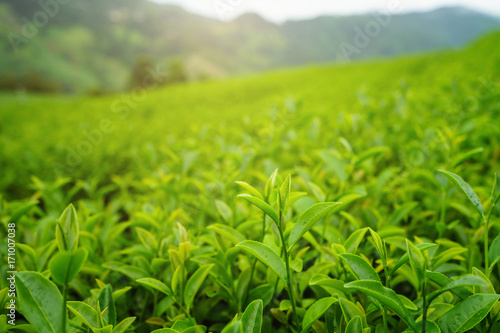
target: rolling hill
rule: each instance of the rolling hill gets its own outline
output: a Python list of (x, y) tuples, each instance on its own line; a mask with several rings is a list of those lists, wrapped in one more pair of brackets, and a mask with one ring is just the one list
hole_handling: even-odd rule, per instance
[[(254, 14), (247, 14), (227, 23), (195, 15), (175, 6), (158, 4), (143, 0), (128, 1), (108, 0), (77, 0), (46, 10), (50, 12), (43, 21), (44, 10), (35, 0), (7, 0), (0, 3), (0, 32), (7, 37), (0, 41), (0, 89), (25, 89), (36, 91), (86, 92), (94, 90), (108, 92), (123, 90), (127, 86), (134, 64), (145, 55), (153, 62), (164, 64), (171, 59), (183, 59), (193, 80), (224, 77), (293, 66), (392, 56), (462, 46), (484, 33), (500, 26), (500, 19), (462, 8), (451, 7), (428, 12), (395, 15), (371, 14), (347, 17), (326, 16), (302, 21), (289, 21), (279, 24), (268, 22)], [(41, 20), (38, 27), (33, 25), (33, 18)]]

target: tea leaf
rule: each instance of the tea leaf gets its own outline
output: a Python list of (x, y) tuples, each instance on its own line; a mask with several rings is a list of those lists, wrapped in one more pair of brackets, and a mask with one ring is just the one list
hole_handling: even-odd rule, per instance
[(19, 303), (23, 311), (24, 316), (39, 332), (55, 333), (67, 332), (68, 327), (62, 327), (63, 316), (66, 316), (65, 322), (68, 323), (67, 317), (67, 311), (62, 311), (63, 307), (63, 298), (56, 286), (50, 281), (41, 275), (41, 273), (24, 271), (25, 272), (18, 272), (15, 277), (18, 295)]
[(482, 278), (474, 275), (469, 274), (448, 283), (439, 289), (428, 295), (429, 301), (430, 303), (436, 297), (441, 294), (452, 289), (467, 286), (488, 287), (488, 283)]
[(241, 181), (234, 182), (249, 192), (251, 195), (256, 197), (264, 201), (264, 198), (261, 193), (249, 184), (245, 182)]
[(243, 333), (260, 333), (262, 326), (263, 304), (262, 300), (255, 300), (249, 304), (244, 312), (241, 320), (243, 327)]
[(345, 333), (362, 333), (363, 331), (363, 326), (361, 318), (359, 316), (355, 316), (357, 317), (352, 318), (348, 323), (345, 330)]
[(150, 287), (163, 293), (166, 295), (171, 296), (173, 292), (169, 289), (167, 285), (160, 281), (156, 279), (152, 278), (142, 278), (135, 281), (143, 285)]
[(383, 242), (381, 238), (378, 233), (376, 233), (373, 229), (369, 228), (368, 230), (369, 230), (374, 242), (376, 250), (384, 263), (387, 260), (386, 255), (385, 247)]
[(391, 309), (412, 328), (416, 327), (412, 316), (405, 307), (394, 291), (385, 287), (378, 281), (373, 281), (363, 280), (361, 281), (356, 281), (348, 283), (344, 286), (347, 288), (352, 288), (365, 293), (370, 296), (376, 299), (380, 302), (387, 306)]
[(8, 223), (15, 223), (33, 207), (37, 205), (38, 203), (38, 201), (33, 201), (24, 205), (20, 208), (15, 211), (10, 217)]
[(347, 253), (355, 253), (358, 247), (363, 239), (365, 235), (368, 230), (368, 228), (363, 228), (357, 230), (353, 232), (345, 242), (344, 245), (345, 249)]
[(253, 255), (258, 259), (265, 264), (270, 268), (285, 282), (286, 280), (286, 269), (284, 261), (270, 248), (267, 245), (254, 241), (247, 240), (240, 243), (235, 246), (238, 247)]
[(246, 194), (241, 194), (237, 196), (246, 200), (253, 204), (263, 211), (277, 223), (279, 223), (278, 215), (274, 209), (268, 204), (262, 200), (256, 197)]
[(425, 258), (421, 252), (417, 247), (407, 240), (406, 239), (407, 249), (409, 256), (410, 264), (417, 278), (418, 284), (421, 286), (425, 277)]
[(366, 327), (366, 319), (364, 313), (353, 303), (346, 299), (342, 298), (340, 298), (339, 303), (346, 322), (350, 322), (353, 318), (358, 317), (363, 320), (362, 321), (362, 327)]
[(113, 297), (113, 292), (111, 287), (108, 283), (101, 291), (98, 297), (98, 301), (102, 308), (107, 310), (103, 316), (107, 323), (113, 326), (117, 325), (116, 324), (116, 310), (115, 303)]
[(121, 322), (115, 326), (112, 332), (113, 333), (125, 333), (127, 330), (132, 324), (136, 319), (136, 317), (129, 317), (124, 319)]
[(77, 301), (68, 301), (67, 304), (68, 309), (86, 325), (92, 328), (96, 328), (99, 326), (98, 321), (98, 315), (95, 309), (94, 309), (89, 305), (85, 303)]
[[(389, 274), (391, 276), (403, 265), (409, 260), (409, 254), (407, 251), (398, 261)], [(428, 249), (436, 246), (436, 244), (428, 243), (423, 243), (421, 244), (417, 244), (416, 246), (420, 251), (424, 251)]]
[(500, 261), (500, 235), (498, 235), (494, 240), (490, 246), (488, 256), (490, 264), (489, 268), (490, 272), (496, 264)]
[(437, 171), (443, 174), (462, 190), (463, 192), (469, 199), (483, 218), (485, 217), (485, 213), (481, 202), (469, 184), (464, 181), (460, 176), (451, 172), (443, 170), (439, 170)]
[(334, 297), (327, 297), (318, 300), (309, 307), (305, 314), (303, 318), (302, 325), (302, 333), (306, 333), (316, 320), (317, 320), (326, 312), (331, 305), (338, 301), (338, 299)]
[(87, 257), (87, 249), (81, 248), (73, 252), (60, 252), (54, 256), (51, 260), (49, 264), (49, 268), (53, 279), (57, 284), (61, 285), (65, 285), (71, 282), (76, 276), (81, 269)]
[(221, 333), (241, 333), (245, 332), (243, 330), (244, 328), (241, 321), (237, 321), (235, 322), (230, 324), (223, 329)]
[(365, 260), (359, 256), (354, 254), (339, 254), (340, 257), (347, 263), (358, 280), (368, 280), (381, 281), (379, 276), (376, 272), (374, 268)]
[(224, 221), (228, 222), (231, 221), (233, 214), (233, 213), (230, 207), (224, 202), (219, 200), (215, 200), (215, 203), (217, 210), (224, 220)]
[(500, 295), (484, 294), (477, 294), (471, 296), (448, 311), (438, 320), (438, 324), (443, 333), (459, 333), (468, 331), (478, 324), (489, 312), (498, 300)]
[(324, 203), (319, 203), (314, 205), (302, 213), (293, 227), (290, 233), (288, 241), (288, 248), (291, 249), (296, 242), (308, 231), (318, 222), (329, 213), (337, 206), (341, 205), (341, 203), (331, 202), (326, 202)]
[(145, 229), (138, 227), (135, 228), (139, 238), (143, 244), (146, 248), (151, 250), (155, 250), (158, 248), (158, 244), (155, 236), (150, 232)]
[(79, 235), (79, 225), (77, 215), (74, 207), (71, 203), (64, 211), (60, 217), (56, 226), (56, 237), (58, 245), (60, 251), (72, 251), (76, 249), (78, 245)]
[(479, 148), (474, 149), (461, 154), (456, 157), (453, 162), (453, 168), (455, 168), (463, 163), (472, 157), (480, 154), (484, 151), (484, 148), (483, 147), (479, 147)]
[(286, 206), (290, 194), (291, 186), (291, 175), (289, 174), (286, 178), (281, 186), (280, 185), (279, 191), (279, 195), (278, 206), (280, 210), (284, 210)]
[(193, 304), (194, 298), (199, 289), (203, 283), (205, 279), (214, 265), (215, 264), (205, 265), (200, 267), (190, 278), (187, 282), (184, 291), (184, 301), (187, 309), (189, 310)]

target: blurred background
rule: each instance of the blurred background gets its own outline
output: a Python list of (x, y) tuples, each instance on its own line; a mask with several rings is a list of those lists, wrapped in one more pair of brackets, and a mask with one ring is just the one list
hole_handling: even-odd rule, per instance
[(148, 67), (160, 64), (170, 72), (163, 85), (187, 81), (199, 81), (318, 63), (331, 63), (412, 54), (443, 49), (459, 48), (485, 33), (500, 27), (500, 6), (497, 1), (458, 0), (450, 1), (367, 0), (354, 2), (320, 1), (206, 0), (17, 0), (1, 0), (0, 8), (0, 90), (95, 95), (120, 92), (136, 86)]

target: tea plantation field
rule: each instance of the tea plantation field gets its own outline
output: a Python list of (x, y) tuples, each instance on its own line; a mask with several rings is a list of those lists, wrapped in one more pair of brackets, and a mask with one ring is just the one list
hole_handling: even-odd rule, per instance
[[(313, 66), (246, 77), (133, 91), (128, 94), (98, 97), (41, 96), (20, 93), (0, 95), (0, 217), (3, 236), (0, 242), (2, 258), (0, 331), (27, 332), (329, 332), (500, 332), (500, 264), (500, 209), (495, 205), (500, 199), (495, 173), (500, 173), (500, 33), (482, 38), (463, 50), (403, 58), (330, 66)], [(149, 80), (161, 80), (166, 74), (161, 68), (153, 69)]]

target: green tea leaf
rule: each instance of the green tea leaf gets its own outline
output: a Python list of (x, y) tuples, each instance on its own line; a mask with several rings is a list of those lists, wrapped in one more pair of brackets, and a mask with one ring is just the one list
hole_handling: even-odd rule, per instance
[(166, 295), (171, 296), (172, 292), (167, 285), (160, 281), (156, 279), (152, 278), (142, 278), (142, 279), (135, 280), (140, 284), (150, 287), (163, 293)]
[(489, 268), (490, 272), (496, 264), (500, 261), (500, 235), (498, 235), (494, 240), (490, 246), (488, 256), (490, 264)]
[(243, 325), (243, 333), (260, 333), (262, 327), (263, 305), (263, 301), (259, 299), (254, 301), (249, 304), (243, 314), (241, 321)]
[(77, 301), (68, 301), (67, 304), (68, 309), (86, 325), (92, 328), (98, 328), (99, 326), (98, 319), (98, 315), (95, 309), (94, 309), (89, 305), (85, 303)]
[(215, 264), (209, 264), (200, 267), (190, 278), (187, 282), (184, 291), (184, 301), (187, 309), (189, 310), (193, 304), (194, 298), (199, 289), (203, 283), (205, 279), (214, 265)]
[[(391, 271), (390, 270), (389, 276), (391, 276), (403, 265), (409, 260), (409, 255), (407, 251), (398, 261)], [(424, 243), (420, 244), (417, 244), (416, 246), (420, 251), (424, 251), (432, 247), (435, 247), (436, 245), (437, 244), (429, 243)]]
[(121, 273), (129, 277), (134, 280), (135, 280), (143, 278), (150, 276), (148, 275), (150, 274), (143, 269), (142, 268), (129, 265), (124, 265), (118, 262), (112, 261), (111, 262), (107, 262), (103, 264), (102, 263), (102, 267), (116, 271)]
[(113, 333), (125, 333), (127, 330), (132, 324), (136, 319), (136, 317), (128, 317), (123, 320), (118, 324), (115, 326), (112, 332)]
[(366, 260), (359, 256), (354, 254), (338, 254), (348, 265), (358, 280), (368, 280), (381, 281), (379, 276), (374, 269)]
[[(23, 310), (23, 314), (30, 324), (31, 324), (41, 332), (54, 333), (66, 332), (68, 329), (67, 311), (62, 311), (63, 307), (63, 298), (56, 286), (50, 281), (37, 272), (19, 272), (15, 275), (19, 304)], [(63, 327), (63, 320), (66, 324), (66, 327)], [(62, 316), (66, 317), (65, 321)]]
[(478, 148), (474, 149), (461, 154), (456, 157), (453, 161), (453, 168), (455, 168), (463, 163), (472, 157), (476, 155), (481, 154), (484, 150), (483, 146)]
[(478, 294), (479, 293), (492, 294), (496, 294), (495, 290), (489, 278), (481, 271), (477, 268), (473, 266), (473, 275), (479, 277), (484, 280), (485, 284), (485, 285), (478, 286), (479, 290)]
[(303, 318), (302, 325), (302, 333), (306, 333), (316, 320), (317, 320), (326, 312), (331, 305), (338, 301), (338, 299), (334, 297), (327, 297), (318, 300), (309, 307), (305, 314)]
[(439, 289), (435, 291), (428, 295), (429, 301), (430, 302), (439, 295), (447, 291), (451, 291), (452, 289), (467, 286), (488, 287), (488, 283), (482, 278), (474, 275), (469, 274), (448, 283)]
[(499, 299), (500, 295), (488, 294), (477, 294), (471, 296), (448, 311), (438, 320), (438, 324), (443, 333), (459, 333), (468, 331), (474, 327), (483, 319), (484, 319), (491, 309)]
[(18, 209), (11, 215), (9, 220), (8, 223), (16, 223), (23, 215), (27, 213), (30, 209), (38, 204), (38, 201), (32, 201), (34, 202), (30, 202), (24, 205), (20, 208)]
[(345, 242), (344, 247), (346, 251), (346, 253), (355, 253), (359, 245), (363, 239), (365, 235), (368, 230), (368, 228), (363, 228), (357, 230), (353, 232)]
[(256, 197), (264, 201), (264, 198), (261, 193), (249, 184), (245, 182), (241, 181), (236, 181), (235, 183), (242, 187), (250, 193), (251, 195)]
[(302, 213), (293, 227), (290, 233), (288, 241), (288, 248), (291, 249), (296, 242), (308, 231), (318, 222), (330, 212), (331, 212), (334, 207), (341, 205), (341, 203), (333, 202), (327, 202), (323, 203), (319, 203), (314, 205)]
[(410, 264), (414, 273), (417, 278), (418, 284), (421, 286), (425, 277), (425, 271), (426, 267), (425, 258), (421, 251), (417, 247), (407, 240), (406, 241), (407, 249), (409, 256)]
[(272, 299), (274, 290), (274, 286), (269, 285), (265, 284), (267, 285), (261, 285), (249, 291), (247, 298), (247, 302), (249, 301), (258, 300), (262, 300), (263, 302), (264, 307), (268, 305)]
[(139, 238), (143, 244), (146, 248), (155, 251), (158, 247), (158, 243), (155, 236), (150, 232), (144, 228), (136, 227), (135, 230), (136, 231)]
[(115, 303), (113, 297), (113, 292), (111, 287), (108, 283), (101, 291), (98, 297), (99, 303), (102, 309), (108, 309), (103, 316), (107, 323), (115, 326), (117, 317)]
[(359, 316), (355, 316), (357, 317), (352, 318), (348, 323), (345, 330), (345, 333), (362, 333), (363, 331), (363, 326), (361, 318)]
[(369, 228), (368, 230), (369, 230), (374, 242), (375, 247), (381, 258), (383, 262), (387, 262), (385, 247), (383, 242), (381, 238), (378, 233), (373, 230), (374, 229)]
[(449, 261), (449, 260), (456, 259), (457, 256), (463, 253), (468, 251), (468, 249), (463, 247), (453, 247), (443, 252), (438, 255), (435, 255), (432, 261), (432, 266), (433, 270), (435, 270), (442, 265)]
[(347, 288), (352, 288), (365, 293), (370, 296), (371, 296), (391, 309), (412, 328), (416, 326), (413, 318), (401, 301), (398, 297), (396, 293), (392, 290), (383, 286), (380, 282), (376, 281), (371, 281), (363, 280), (361, 281), (356, 281), (348, 283), (344, 286)]
[(348, 300), (343, 298), (340, 298), (339, 303), (340, 305), (346, 322), (350, 322), (353, 318), (358, 317), (362, 319), (362, 327), (366, 327), (367, 325), (365, 316), (363, 313), (355, 304)]
[(279, 220), (277, 212), (268, 204), (262, 200), (256, 197), (246, 194), (241, 194), (237, 196), (246, 200), (253, 204), (263, 211), (277, 223), (279, 223)]
[[(426, 271), (426, 277), (430, 280), (436, 283), (441, 286), (445, 286), (453, 281), (442, 273)], [(450, 290), (450, 291), (454, 293), (462, 299), (465, 299), (472, 295), (472, 292), (465, 288), (461, 287), (456, 287)]]
[(266, 183), (265, 190), (265, 196), (268, 200), (271, 193), (274, 188), (276, 179), (278, 173), (278, 169), (274, 169), (276, 170), (271, 174)]
[(270, 248), (267, 245), (254, 241), (247, 240), (240, 243), (235, 246), (247, 251), (265, 264), (270, 268), (286, 283), (286, 269), (284, 261)]
[(241, 333), (245, 332), (243, 330), (244, 328), (241, 321), (237, 321), (235, 322), (230, 324), (223, 329), (221, 333)]
[(60, 251), (72, 251), (78, 248), (79, 232), (79, 225), (77, 215), (74, 207), (71, 203), (64, 211), (60, 217), (57, 225), (56, 226), (56, 237), (58, 245)]
[(226, 239), (236, 244), (245, 240), (245, 237), (238, 231), (234, 229), (229, 226), (217, 223), (211, 225), (207, 227), (208, 230), (212, 230), (217, 233), (219, 234)]
[(469, 184), (464, 181), (460, 176), (454, 173), (448, 171), (442, 170), (438, 170), (438, 172), (442, 173), (463, 191), (463, 192), (469, 199), (483, 218), (485, 217), (485, 213), (481, 202)]
[(230, 207), (224, 202), (219, 200), (215, 200), (215, 203), (217, 210), (224, 220), (224, 221), (229, 222), (231, 221), (233, 214), (233, 213)]
[(112, 325), (108, 325), (106, 326), (101, 328), (97, 328), (93, 329), (94, 333), (112, 333), (113, 327)]
[(53, 257), (49, 263), (49, 268), (53, 279), (57, 284), (62, 285), (66, 285), (70, 283), (76, 276), (81, 269), (87, 257), (87, 249), (81, 248), (77, 250), (72, 252), (59, 252)]
[(291, 186), (291, 174), (289, 174), (286, 178), (282, 185), (280, 186), (279, 191), (279, 195), (278, 206), (280, 210), (284, 210), (290, 194)]

